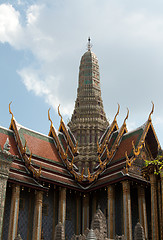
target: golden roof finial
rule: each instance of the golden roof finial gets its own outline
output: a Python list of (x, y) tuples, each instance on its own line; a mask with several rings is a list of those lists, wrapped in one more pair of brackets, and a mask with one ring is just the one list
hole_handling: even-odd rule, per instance
[(50, 109), (52, 108), (49, 108), (48, 111), (48, 119), (51, 123), (51, 127), (53, 124), (53, 123), (50, 117)]
[(152, 109), (149, 115), (148, 120), (151, 121), (151, 115), (153, 114), (154, 110), (154, 105), (153, 101), (151, 101), (152, 105)]
[(59, 110), (60, 106), (60, 105), (59, 103), (58, 109), (58, 113), (61, 118), (61, 122), (63, 118), (62, 117), (61, 113), (60, 112), (60, 108)]
[(11, 110), (11, 106), (10, 108), (12, 102), (12, 100), (9, 104), (9, 112), (12, 116), (12, 120), (14, 117), (14, 116)]
[(127, 119), (128, 119), (129, 113), (129, 109), (127, 107), (127, 114), (125, 119), (124, 120), (124, 125)]
[(114, 118), (114, 121), (116, 121), (116, 117), (118, 116), (120, 108), (120, 105), (118, 103), (118, 109), (116, 114)]

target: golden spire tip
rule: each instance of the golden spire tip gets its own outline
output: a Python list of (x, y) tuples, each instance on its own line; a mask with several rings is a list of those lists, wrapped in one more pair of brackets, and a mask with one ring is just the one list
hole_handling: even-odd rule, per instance
[(13, 120), (14, 116), (11, 110), (11, 106), (12, 100), (9, 104), (9, 112), (12, 116), (12, 118)]
[(51, 123), (51, 126), (53, 124), (51, 119), (50, 116), (50, 109), (52, 108), (49, 108), (48, 111), (48, 118)]
[(118, 104), (118, 109), (116, 114), (114, 118), (114, 122), (115, 121), (117, 116), (118, 116), (120, 108), (119, 102)]
[(62, 116), (60, 112), (60, 108), (59, 110), (60, 106), (60, 105), (59, 103), (58, 109), (58, 113), (61, 118), (62, 121)]
[(127, 107), (127, 114), (125, 119), (124, 120), (124, 124), (128, 118), (129, 114), (129, 109)]
[(149, 115), (149, 118), (147, 119), (151, 120), (151, 115), (153, 114), (154, 110), (154, 105), (153, 101), (151, 101), (152, 105), (152, 109)]

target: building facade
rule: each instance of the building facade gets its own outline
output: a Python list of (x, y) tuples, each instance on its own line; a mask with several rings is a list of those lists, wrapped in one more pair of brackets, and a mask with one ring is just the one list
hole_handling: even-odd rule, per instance
[(22, 240), (56, 240), (56, 225), (60, 223), (64, 231), (62, 238), (71, 239), (75, 235), (80, 235), (92, 227), (91, 223), (98, 208), (100, 211), (99, 216), (105, 216), (106, 222), (102, 220), (107, 229), (104, 239), (114, 239), (116, 235), (124, 235), (126, 240), (134, 239), (134, 228), (138, 222), (143, 226), (145, 239), (163, 240), (163, 175), (155, 174), (155, 167), (151, 165), (145, 168), (145, 160), (150, 160), (156, 158), (160, 147), (151, 119), (154, 108), (154, 104), (145, 124), (129, 133), (126, 124), (129, 113), (128, 109), (122, 126), (118, 127), (117, 118), (119, 111), (119, 105), (113, 121), (109, 123), (106, 117), (101, 96), (99, 68), (97, 56), (92, 52), (89, 39), (88, 44), (88, 51), (82, 55), (79, 72), (79, 80), (74, 111), (67, 127), (58, 108), (58, 112), (61, 118), (58, 132), (54, 127), (49, 113), (50, 128), (48, 136), (28, 129), (17, 123), (9, 104), (9, 111), (12, 117), (9, 129), (0, 128), (0, 240), (14, 240), (20, 233)]

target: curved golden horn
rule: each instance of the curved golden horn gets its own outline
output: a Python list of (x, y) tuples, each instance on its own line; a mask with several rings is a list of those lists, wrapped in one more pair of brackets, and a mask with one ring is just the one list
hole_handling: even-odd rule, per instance
[(124, 120), (124, 124), (128, 118), (129, 114), (129, 109), (127, 107), (127, 114), (125, 119)]
[(53, 123), (50, 117), (50, 109), (52, 108), (49, 108), (48, 111), (48, 119), (51, 123), (52, 126), (53, 124)]
[(62, 121), (62, 116), (60, 112), (60, 108), (59, 110), (60, 106), (60, 105), (59, 103), (58, 109), (58, 113), (61, 118)]
[(120, 108), (120, 105), (118, 103), (118, 109), (116, 114), (114, 118), (114, 122), (115, 121), (117, 116), (118, 116)]
[(12, 116), (12, 118), (13, 120), (14, 116), (11, 110), (11, 106), (12, 100), (9, 104), (9, 112)]
[(153, 114), (154, 110), (154, 105), (153, 101), (151, 101), (152, 105), (152, 109), (149, 115), (149, 118), (147, 119), (151, 120), (151, 115)]

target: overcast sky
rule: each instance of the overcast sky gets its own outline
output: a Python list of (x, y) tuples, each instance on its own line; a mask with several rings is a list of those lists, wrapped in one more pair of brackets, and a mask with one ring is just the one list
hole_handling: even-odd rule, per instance
[(92, 50), (98, 58), (100, 67), (100, 74), (102, 94), (106, 115), (111, 123), (117, 110), (117, 102), (121, 106), (118, 118), (119, 127), (126, 115), (128, 106), (130, 113), (129, 118), (127, 123), (129, 131), (143, 124), (147, 119), (152, 107), (151, 100), (155, 105), (155, 110), (152, 119), (159, 141), (163, 147), (163, 92), (163, 1), (161, 0), (84, 0), (41, 0), (37, 1), (33, 0), (4, 1), (0, 0), (0, 77), (1, 81), (0, 102), (1, 111), (0, 120), (0, 125), (8, 128), (10, 123), (11, 117), (8, 112), (8, 103), (13, 100), (11, 107), (15, 117), (18, 122), (23, 125), (34, 130), (47, 134), (50, 128), (50, 123), (47, 117), (48, 108), (51, 107), (51, 117), (57, 130), (60, 122), (57, 112), (57, 106), (61, 104), (61, 110), (65, 123), (71, 117), (77, 93), (78, 75), (80, 60), (86, 49), (88, 36), (91, 37), (93, 46)]

